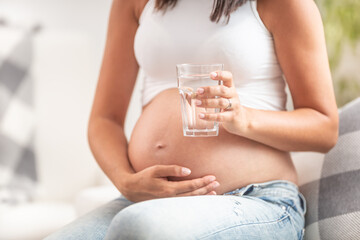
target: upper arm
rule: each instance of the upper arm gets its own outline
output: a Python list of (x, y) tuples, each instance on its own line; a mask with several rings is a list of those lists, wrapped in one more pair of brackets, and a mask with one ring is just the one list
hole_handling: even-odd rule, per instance
[(133, 49), (134, 39), (138, 24), (135, 12), (134, 1), (124, 0), (114, 0), (112, 4), (108, 24), (107, 36), (105, 48), (93, 105), (92, 110), (91, 119), (95, 117), (102, 117), (109, 118), (117, 122), (123, 126), (125, 119), (126, 113), (135, 83), (138, 71), (138, 66)]
[(328, 62), (323, 26), (320, 14), (313, 0), (305, 0), (301, 1), (295, 0), (260, 0), (261, 9), (259, 9), (265, 23), (274, 37), (274, 41), (276, 53), (293, 98), (294, 108), (311, 108), (330, 118), (335, 122), (337, 121), (337, 108), (333, 88), (331, 75)]

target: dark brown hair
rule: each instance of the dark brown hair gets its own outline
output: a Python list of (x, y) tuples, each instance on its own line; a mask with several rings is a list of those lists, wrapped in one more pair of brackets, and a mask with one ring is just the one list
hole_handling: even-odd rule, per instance
[[(230, 18), (230, 14), (236, 10), (239, 7), (244, 4), (247, 0), (214, 0), (213, 4), (213, 8), (211, 13), (210, 16), (210, 20), (214, 22), (219, 22), (222, 16), (226, 16), (226, 22), (227, 24)], [(158, 10), (161, 10), (165, 11), (169, 8), (172, 8), (176, 6), (177, 0), (156, 0), (155, 8)]]

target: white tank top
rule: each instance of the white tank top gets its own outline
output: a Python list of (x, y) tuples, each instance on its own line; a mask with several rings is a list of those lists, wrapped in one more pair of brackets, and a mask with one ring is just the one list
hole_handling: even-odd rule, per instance
[(256, 6), (257, 1), (248, 1), (232, 13), (228, 25), (220, 19), (219, 23), (211, 22), (209, 18), (213, 4), (213, 0), (179, 0), (173, 9), (168, 9), (165, 14), (161, 11), (154, 11), (155, 0), (149, 0), (146, 5), (139, 19), (140, 24), (135, 35), (134, 48), (136, 58), (143, 73), (142, 102), (143, 106), (150, 102), (155, 96), (165, 89), (177, 87), (176, 70), (176, 64), (185, 63), (224, 63), (224, 70), (232, 72), (235, 86), (241, 103), (247, 107), (268, 110), (285, 110), (286, 100), (285, 83), (281, 69), (275, 52), (273, 38), (259, 17)]

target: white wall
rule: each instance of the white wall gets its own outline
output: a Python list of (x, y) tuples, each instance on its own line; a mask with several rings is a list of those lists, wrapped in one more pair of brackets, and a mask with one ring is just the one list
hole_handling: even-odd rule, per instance
[[(111, 4), (111, 0), (1, 0), (0, 5), (0, 16), (6, 19), (10, 24), (22, 26), (35, 22), (40, 22), (44, 29), (35, 38), (35, 50), (32, 73), (35, 80), (35, 102), (37, 119), (36, 148), (40, 184), (39, 199), (44, 200), (72, 200), (75, 194), (81, 189), (96, 183), (101, 172), (90, 152), (87, 141), (87, 125), (103, 54), (105, 44), (108, 16)], [(127, 119), (125, 132), (128, 139), (141, 109), (139, 98), (139, 84), (138, 82), (129, 109), (131, 109)]]

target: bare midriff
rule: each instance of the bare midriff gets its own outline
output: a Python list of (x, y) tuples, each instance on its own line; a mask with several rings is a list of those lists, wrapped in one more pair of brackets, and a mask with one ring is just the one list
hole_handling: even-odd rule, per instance
[(179, 91), (175, 87), (161, 92), (148, 104), (144, 107), (141, 115), (134, 128), (129, 142), (128, 151), (129, 160), (135, 171), (140, 171), (145, 168), (158, 164), (167, 165), (176, 165), (187, 167), (192, 171), (189, 176), (182, 178), (169, 177), (169, 180), (178, 181), (197, 178), (207, 175), (214, 175), (220, 184), (216, 191), (218, 195), (247, 185), (251, 183), (259, 183), (274, 180), (287, 180), (297, 184), (297, 175), (289, 153), (282, 151), (252, 140), (236, 135), (227, 132), (220, 124), (219, 131), (219, 136), (213, 137), (183, 137), (180, 100)]

